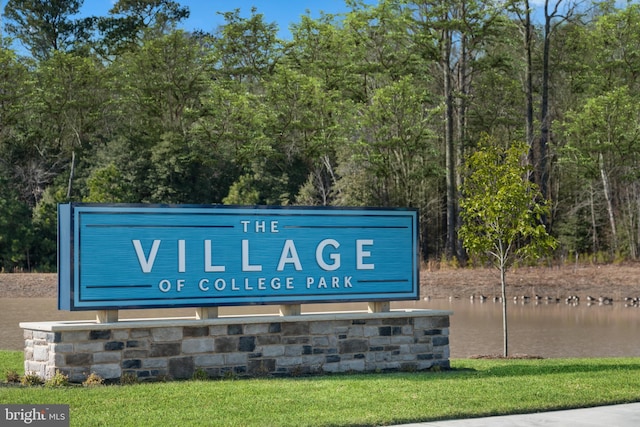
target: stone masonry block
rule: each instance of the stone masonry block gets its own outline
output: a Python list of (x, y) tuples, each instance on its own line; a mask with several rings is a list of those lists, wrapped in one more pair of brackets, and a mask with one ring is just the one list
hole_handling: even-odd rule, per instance
[(417, 354), (430, 352), (431, 348), (431, 346), (426, 344), (416, 343), (410, 347), (412, 353), (417, 353)]
[(327, 322), (312, 322), (309, 326), (309, 334), (314, 335), (327, 335), (333, 332), (333, 322)]
[(293, 357), (302, 356), (303, 352), (303, 347), (301, 346), (285, 346), (285, 352), (284, 356), (287, 357)]
[(371, 337), (369, 340), (370, 345), (373, 346), (382, 346), (389, 345), (390, 341), (390, 337), (386, 336), (381, 336), (377, 337)]
[(49, 358), (48, 364), (51, 366), (57, 366), (55, 367), (65, 366), (66, 362), (66, 358), (64, 354), (58, 353), (50, 353)]
[(89, 340), (109, 340), (111, 339), (112, 331), (110, 330), (91, 330), (89, 333)]
[(25, 373), (34, 373), (43, 378), (45, 378), (46, 372), (46, 368), (47, 364), (43, 362), (38, 362), (30, 360), (25, 360), (24, 367)]
[(450, 320), (448, 316), (444, 316), (440, 317), (434, 317), (433, 320), (433, 328), (448, 328), (450, 325)]
[(302, 357), (281, 357), (276, 360), (277, 366), (281, 367), (285, 367), (298, 366), (302, 365), (303, 360)]
[(384, 324), (394, 326), (401, 326), (406, 325), (411, 323), (410, 320), (412, 319), (408, 318), (390, 318), (384, 320)]
[(209, 327), (209, 335), (214, 336), (223, 336), (227, 334), (227, 326), (225, 325), (214, 325)]
[(214, 340), (211, 338), (195, 338), (193, 339), (189, 339), (183, 340), (182, 345), (182, 353), (186, 354), (201, 353), (206, 353), (214, 351)]
[(237, 351), (238, 347), (239, 338), (237, 336), (231, 337), (224, 336), (215, 338), (215, 343), (214, 347), (216, 352), (223, 353), (227, 353)]
[(120, 378), (122, 374), (122, 370), (119, 364), (115, 363), (111, 364), (96, 364), (91, 366), (91, 372), (94, 373), (107, 380)]
[(356, 371), (360, 371), (360, 372), (365, 370), (365, 359), (354, 359), (352, 360), (344, 360), (340, 362), (340, 371), (343, 372)]
[(154, 328), (150, 331), (154, 341), (158, 342), (175, 341), (180, 341), (183, 337), (183, 327), (164, 327), (162, 328)]
[(126, 343), (126, 348), (130, 349), (131, 348), (141, 349), (148, 348), (149, 344), (147, 340), (127, 340)]
[(196, 367), (203, 367), (222, 366), (224, 363), (224, 356), (220, 354), (209, 354), (205, 355), (198, 355), (194, 356), (194, 362)]
[(255, 335), (268, 334), (269, 332), (269, 324), (264, 323), (261, 323), (257, 324), (249, 324), (245, 326), (245, 334), (248, 335)]
[(275, 371), (276, 363), (276, 359), (262, 359), (260, 360), (252, 360), (248, 362), (248, 371), (250, 375), (261, 376)]
[(34, 331), (32, 336), (33, 340), (38, 341), (52, 342), (56, 342), (55, 339), (55, 333), (51, 332), (41, 331)]
[(119, 351), (125, 348), (125, 343), (121, 341), (112, 341), (104, 343), (104, 350), (107, 351)]
[(381, 336), (391, 336), (392, 334), (392, 327), (390, 326), (382, 326), (378, 327), (378, 335)]
[(362, 339), (348, 339), (339, 342), (339, 353), (341, 354), (358, 353), (362, 353), (367, 351), (369, 347), (369, 343), (368, 340)]
[(285, 322), (281, 324), (282, 332), (281, 330), (282, 335), (287, 336), (304, 336), (309, 335), (310, 328), (309, 326), (309, 322), (299, 321), (301, 322)]
[(57, 353), (69, 353), (74, 351), (74, 344), (72, 343), (59, 343), (55, 344), (50, 344), (48, 349), (52, 352)]
[(364, 336), (364, 327), (361, 325), (354, 325), (349, 328), (347, 333), (349, 337), (359, 338)]
[(130, 338), (133, 339), (137, 339), (141, 338), (148, 337), (152, 334), (151, 333), (149, 329), (132, 329), (130, 333)]
[(255, 336), (243, 336), (239, 338), (238, 351), (249, 352), (253, 352), (255, 348)]
[(280, 333), (282, 329), (282, 324), (280, 323), (270, 323), (268, 332), (271, 333)]
[(123, 369), (140, 369), (142, 366), (142, 360), (138, 359), (130, 359), (122, 361), (122, 365), (121, 363)]
[(414, 342), (414, 340), (413, 336), (397, 335), (399, 336), (394, 336), (390, 337), (390, 344), (394, 345), (409, 344)]
[(75, 344), (74, 349), (75, 352), (85, 353), (88, 352), (100, 352), (104, 350), (105, 343), (101, 341), (97, 342), (95, 341), (91, 342), (83, 342)]
[(329, 346), (329, 341), (328, 337), (324, 336), (313, 336), (311, 344), (315, 347), (325, 347)]
[(433, 366), (433, 362), (429, 360), (418, 360), (417, 364), (416, 362), (416, 367), (418, 371), (421, 371), (429, 369)]
[(61, 342), (77, 342), (86, 341), (88, 340), (89, 332), (87, 331), (70, 331), (66, 332), (62, 332)]
[(176, 356), (180, 354), (181, 350), (181, 343), (153, 343), (150, 350), (149, 357), (167, 357)]
[(333, 331), (330, 331), (333, 333), (339, 335), (346, 335), (350, 328), (346, 325), (334, 325)]
[(309, 342), (309, 337), (307, 336), (297, 336), (293, 337), (283, 337), (282, 339), (282, 343), (286, 345), (291, 345), (308, 344)]
[(169, 359), (168, 373), (172, 378), (179, 379), (188, 379), (192, 377), (194, 373), (195, 368), (194, 361), (192, 357), (181, 357)]
[(147, 359), (143, 359), (142, 362), (142, 368), (145, 369), (163, 369), (167, 368), (169, 359), (165, 358), (149, 358)]
[(42, 345), (37, 345), (39, 346), (34, 346), (33, 351), (33, 359), (36, 361), (48, 361), (49, 359), (49, 351), (48, 346)]
[(314, 368), (316, 368), (324, 364), (325, 360), (325, 356), (321, 355), (309, 355), (307, 356), (303, 356), (303, 362), (305, 365), (309, 365)]
[(322, 367), (322, 371), (325, 373), (333, 373), (340, 372), (340, 364), (338, 363), (329, 363), (327, 364), (323, 364)]
[(379, 334), (379, 327), (375, 326), (364, 326), (363, 329), (363, 334), (362, 332), (363, 337), (369, 337), (378, 336)]
[(203, 327), (184, 327), (183, 331), (183, 335), (185, 338), (192, 337), (204, 337), (209, 335), (209, 327), (205, 326), (201, 326)]
[(225, 364), (233, 366), (242, 365), (246, 365), (248, 360), (248, 356), (247, 353), (230, 353), (224, 355), (225, 363)]
[(243, 333), (243, 325), (239, 324), (233, 324), (227, 326), (227, 335), (242, 335)]
[(93, 362), (93, 354), (89, 353), (76, 353), (74, 354), (67, 354), (65, 358), (66, 364), (68, 366), (90, 366)]
[(139, 359), (148, 357), (149, 353), (149, 351), (144, 349), (128, 349), (122, 352), (125, 359)]
[(448, 337), (436, 336), (434, 337), (432, 337), (432, 343), (434, 347), (440, 346), (444, 346), (449, 344), (449, 339)]
[(96, 352), (93, 356), (93, 360), (95, 364), (102, 364), (119, 363), (122, 357), (121, 352)]
[(329, 364), (334, 363), (340, 362), (341, 358), (339, 355), (327, 355), (325, 358), (325, 363)]
[(274, 345), (270, 346), (265, 346), (262, 348), (262, 352), (264, 357), (276, 357), (283, 356), (285, 353), (285, 346), (281, 345)]
[(419, 317), (415, 319), (414, 320), (414, 326), (416, 330), (421, 329), (431, 329), (435, 328), (433, 320), (435, 318), (431, 317)]
[(280, 335), (258, 335), (256, 338), (256, 345), (260, 346), (267, 345), (272, 345), (279, 344), (281, 343), (281, 339)]
[[(68, 376), (70, 382), (75, 383), (80, 383), (87, 379), (87, 375), (91, 372), (87, 372), (87, 367), (79, 367), (75, 368), (65, 368), (64, 370), (60, 370), (62, 373)], [(55, 371), (51, 374), (55, 375)]]
[(112, 338), (113, 340), (124, 341), (128, 340), (130, 337), (130, 330), (113, 330), (112, 333)]

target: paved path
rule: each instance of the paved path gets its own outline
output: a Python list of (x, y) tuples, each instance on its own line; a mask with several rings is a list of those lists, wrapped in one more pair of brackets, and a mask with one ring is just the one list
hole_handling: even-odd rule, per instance
[(578, 409), (518, 415), (498, 416), (481, 418), (440, 421), (406, 424), (398, 427), (483, 427), (487, 426), (494, 427), (640, 427), (640, 403), (625, 404)]

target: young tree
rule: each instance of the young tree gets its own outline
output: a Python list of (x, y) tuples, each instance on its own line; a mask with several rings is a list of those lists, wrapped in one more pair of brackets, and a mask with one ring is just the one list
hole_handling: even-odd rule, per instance
[(506, 286), (506, 272), (518, 260), (540, 256), (546, 251), (555, 248), (555, 240), (547, 232), (541, 218), (549, 213), (549, 208), (536, 185), (530, 182), (527, 177), (530, 169), (525, 163), (528, 151), (527, 145), (523, 143), (513, 143), (510, 147), (502, 148), (491, 137), (487, 136), (480, 141), (478, 150), (466, 160), (465, 166), (468, 174), (462, 187), (461, 212), (463, 224), (459, 231), (459, 236), (470, 254), (486, 258), (500, 270), (503, 319), (504, 357), (508, 356), (508, 348)]

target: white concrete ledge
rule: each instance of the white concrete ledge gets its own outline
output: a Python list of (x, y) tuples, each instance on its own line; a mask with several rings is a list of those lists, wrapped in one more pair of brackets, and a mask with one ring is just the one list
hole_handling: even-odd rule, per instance
[(237, 324), (246, 324), (288, 322), (310, 322), (344, 320), (400, 318), (405, 317), (425, 317), (448, 316), (452, 315), (453, 311), (443, 310), (413, 309), (400, 309), (387, 312), (372, 313), (365, 311), (306, 313), (294, 316), (264, 315), (223, 316), (210, 319), (197, 319), (193, 317), (160, 318), (146, 319), (122, 319), (117, 322), (109, 323), (100, 323), (88, 320), (72, 321), (57, 321), (23, 322), (19, 324), (22, 329), (50, 332), (60, 332), (86, 330), (89, 328), (93, 330), (172, 327), (191, 326), (201, 326)]

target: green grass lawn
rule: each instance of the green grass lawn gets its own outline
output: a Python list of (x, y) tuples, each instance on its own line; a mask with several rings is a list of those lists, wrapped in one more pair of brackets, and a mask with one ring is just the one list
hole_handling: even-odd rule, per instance
[[(451, 371), (414, 373), (332, 375), (315, 377), (238, 380), (192, 381), (138, 384), (125, 386), (67, 387), (61, 388), (0, 386), (0, 404), (70, 404), (71, 425), (76, 426), (180, 426), (201, 425), (251, 426), (354, 426), (396, 424), (442, 419), (463, 418), (581, 407), (640, 401), (640, 358), (606, 359), (484, 360), (451, 360)], [(6, 370), (22, 371), (22, 353), (0, 351), (0, 377), (3, 381)]]

